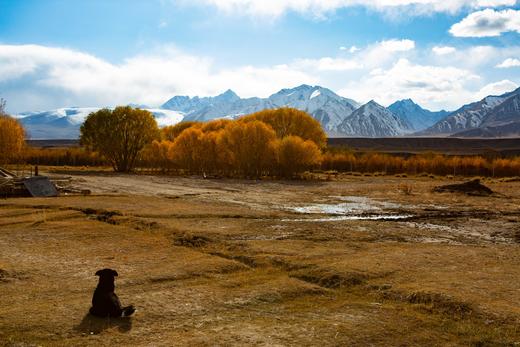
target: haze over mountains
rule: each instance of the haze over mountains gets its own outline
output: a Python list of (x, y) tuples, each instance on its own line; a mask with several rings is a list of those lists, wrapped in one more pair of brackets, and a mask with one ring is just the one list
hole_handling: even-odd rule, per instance
[[(214, 97), (199, 97), (175, 96), (158, 108), (141, 107), (150, 110), (156, 117), (160, 126), (171, 125), (183, 121), (207, 121), (219, 118), (235, 119), (241, 116), (262, 110), (283, 107), (293, 107), (307, 112), (320, 122), (330, 137), (379, 137), (418, 136), (507, 137), (520, 136), (520, 88), (512, 92), (499, 96), (489, 96), (478, 102), (466, 105), (452, 113), (446, 111), (432, 112), (421, 107), (409, 99), (398, 101), (386, 108), (373, 101), (363, 105), (351, 99), (341, 97), (328, 89), (318, 86), (301, 85), (295, 88), (283, 89), (267, 98), (241, 98), (230, 90)], [(79, 127), (89, 113), (100, 108), (63, 108), (56, 110), (41, 112), (29, 112), (16, 115), (24, 125), (33, 139), (56, 139), (77, 138), (79, 134)]]

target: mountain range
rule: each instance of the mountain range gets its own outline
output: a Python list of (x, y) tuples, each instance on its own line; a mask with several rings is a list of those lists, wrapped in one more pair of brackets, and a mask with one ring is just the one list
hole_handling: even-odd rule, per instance
[(425, 109), (416, 104), (410, 99), (406, 99), (395, 102), (387, 108), (408, 123), (411, 128), (415, 131), (419, 131), (427, 128), (446, 117), (450, 112), (442, 110), (437, 112), (433, 112)]
[[(172, 125), (182, 121), (207, 121), (220, 118), (236, 119), (241, 116), (262, 110), (283, 107), (293, 107), (307, 112), (320, 122), (329, 137), (383, 137), (412, 136), (505, 137), (520, 136), (520, 89), (498, 96), (489, 96), (477, 102), (463, 106), (454, 112), (441, 111), (432, 112), (421, 107), (409, 99), (397, 101), (388, 107), (384, 107), (373, 101), (363, 105), (353, 100), (338, 95), (329, 89), (318, 86), (301, 85), (295, 88), (284, 89), (266, 98), (241, 98), (231, 90), (214, 97), (200, 97), (176, 96), (170, 99), (159, 108), (150, 108), (143, 105), (138, 106), (152, 112), (161, 126)], [(79, 137), (79, 127), (89, 113), (100, 109), (71, 107), (49, 111), (20, 113), (16, 116), (26, 128), (32, 139), (63, 139)]]
[(305, 84), (291, 89), (283, 89), (267, 98), (259, 98), (255, 97), (242, 99), (230, 90), (218, 96), (202, 98), (197, 97), (191, 98), (184, 96), (176, 96), (166, 102), (160, 108), (183, 112), (185, 116), (184, 121), (206, 121), (217, 118), (237, 118), (241, 116), (266, 109), (273, 109), (283, 107), (291, 107), (306, 111), (319, 121), (327, 132), (331, 134), (336, 133), (338, 127), (348, 115), (352, 114), (360, 106), (356, 101), (339, 96), (330, 90), (319, 86), (313, 87)]
[[(446, 117), (425, 130), (419, 132), (417, 135), (426, 136), (478, 137), (482, 136), (489, 137), (505, 137), (520, 136), (518, 129), (520, 126), (520, 108), (518, 104), (518, 97), (520, 94), (520, 88), (515, 90), (498, 96), (488, 96), (477, 102), (471, 103), (463, 106)], [(511, 127), (511, 131), (504, 133), (505, 127)]]

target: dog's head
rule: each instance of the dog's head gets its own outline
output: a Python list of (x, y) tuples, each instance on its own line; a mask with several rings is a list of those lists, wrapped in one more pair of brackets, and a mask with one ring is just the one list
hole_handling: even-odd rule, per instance
[(113, 290), (114, 288), (114, 280), (117, 275), (118, 277), (118, 272), (112, 269), (106, 268), (105, 269), (99, 270), (94, 274), (99, 277), (99, 282), (98, 287), (107, 289), (108, 290)]

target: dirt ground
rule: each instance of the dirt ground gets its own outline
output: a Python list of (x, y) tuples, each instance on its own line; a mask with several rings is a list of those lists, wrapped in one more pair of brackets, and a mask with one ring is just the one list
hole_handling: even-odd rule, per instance
[[(356, 177), (349, 176), (333, 177), (328, 181), (254, 181), (112, 174), (105, 172), (55, 172), (51, 175), (72, 175), (74, 187), (93, 191), (91, 196), (62, 196), (58, 198), (0, 199), (0, 345), (13, 346), (181, 346), (427, 346), (520, 346), (520, 182), (482, 181), (497, 193), (487, 197), (432, 192), (433, 187), (457, 181), (436, 178)], [(107, 267), (117, 270), (116, 290), (123, 304), (134, 304), (138, 310), (131, 318), (99, 319), (88, 316), (91, 296), (97, 283), (96, 270)]]

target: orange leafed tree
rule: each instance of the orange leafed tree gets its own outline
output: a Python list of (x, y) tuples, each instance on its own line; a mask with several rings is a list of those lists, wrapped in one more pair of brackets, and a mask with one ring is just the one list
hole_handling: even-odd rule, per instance
[(307, 113), (293, 108), (278, 108), (280, 109), (269, 110), (265, 110), (240, 118), (241, 121), (246, 122), (257, 120), (265, 123), (271, 126), (276, 133), (277, 137), (281, 139), (287, 136), (294, 135), (306, 140), (310, 140), (316, 143), (321, 148), (325, 148), (327, 137), (319, 122)]
[(235, 171), (240, 175), (250, 177), (259, 177), (273, 167), (275, 160), (275, 152), (274, 141), (276, 138), (276, 133), (270, 126), (260, 121), (255, 120), (246, 122), (234, 122), (227, 124), (218, 140), (218, 144), (222, 160), (228, 168)]
[(16, 119), (12, 118), (4, 113), (4, 101), (0, 99), (0, 163), (6, 163), (17, 158), (21, 153), (25, 145), (25, 132), (21, 124)]
[(202, 123), (191, 121), (187, 121), (185, 122), (181, 122), (175, 125), (163, 127), (161, 130), (161, 139), (164, 140), (173, 142), (183, 131), (189, 128), (196, 127), (201, 127)]
[(218, 119), (216, 120), (210, 121), (206, 123), (202, 124), (201, 128), (203, 132), (213, 132), (218, 131), (223, 129), (228, 125), (234, 121), (227, 119)]
[(189, 127), (181, 132), (177, 137), (169, 151), (168, 156), (175, 164), (177, 166), (191, 173), (197, 173), (201, 171), (202, 165), (202, 142), (203, 132), (197, 127)]
[(162, 171), (168, 171), (172, 168), (172, 163), (169, 157), (170, 150), (173, 146), (173, 142), (169, 141), (160, 141), (154, 140), (152, 143), (147, 145), (142, 151), (140, 155), (141, 162), (145, 164), (143, 165), (152, 168), (158, 168)]
[(303, 139), (297, 136), (287, 136), (277, 142), (277, 148), (279, 168), (281, 174), (286, 177), (291, 177), (296, 173), (311, 169), (311, 168), (319, 166), (321, 162), (321, 152), (318, 146), (313, 141), (309, 140), (304, 141)]

